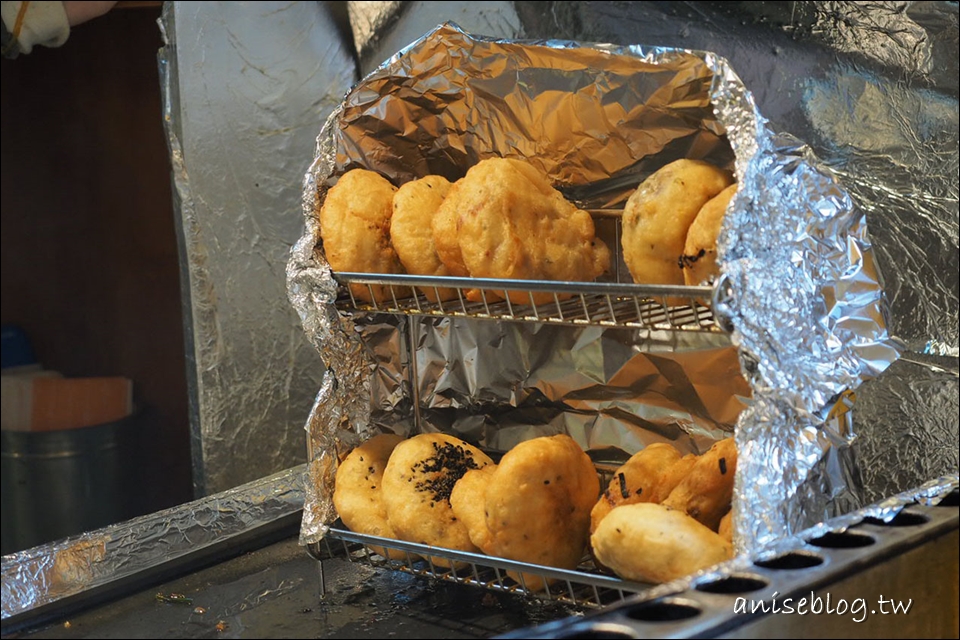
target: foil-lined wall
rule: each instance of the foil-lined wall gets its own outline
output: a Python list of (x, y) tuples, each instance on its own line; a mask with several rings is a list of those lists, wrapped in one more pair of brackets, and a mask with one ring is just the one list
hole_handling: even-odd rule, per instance
[(523, 28), (513, 3), (505, 0), (490, 0), (482, 2), (471, 2), (464, 0), (437, 2), (416, 0), (404, 2), (384, 2), (350, 1), (348, 5), (351, 25), (362, 74), (367, 74), (388, 58), (443, 22), (454, 21), (468, 32), (503, 38), (517, 38), (523, 36)]
[(166, 118), (177, 203), (193, 444), (195, 489), (198, 495), (220, 491), (302, 462), (306, 458), (302, 425), (322, 379), (322, 365), (303, 333), (297, 317), (284, 302), (284, 268), (287, 255), (301, 228), (299, 177), (309, 164), (320, 125), (355, 79), (355, 65), (324, 3), (302, 2), (283, 3), (175, 2), (166, 5), (161, 23), (168, 42), (160, 54)]
[[(335, 312), (336, 284), (323, 255), (318, 213), (330, 185), (345, 171), (358, 166), (377, 171), (398, 183), (432, 173), (456, 179), (480, 159), (492, 156), (525, 158), (582, 202), (616, 202), (647, 173), (677, 157), (705, 158), (722, 165), (734, 160), (740, 188), (728, 212), (718, 242), (718, 259), (725, 279), (714, 310), (734, 328), (732, 339), (755, 397), (738, 419), (737, 531), (747, 548), (861, 505), (859, 476), (853, 461), (848, 392), (884, 370), (898, 355), (886, 329), (886, 309), (862, 212), (811, 152), (792, 138), (773, 134), (734, 69), (710, 52), (555, 41), (522, 42), (471, 36), (453, 25), (443, 25), (390, 59), (353, 89), (325, 126), (303, 191), (306, 232), (293, 251), (288, 268), (289, 296), (330, 370), (308, 425), (314, 458), (301, 538), (315, 541), (330, 523), (335, 454), (371, 431), (371, 418), (384, 428), (452, 431), (481, 443), (505, 449), (523, 438), (560, 432), (574, 436), (586, 450), (604, 444), (628, 454), (658, 436), (679, 442), (704, 429), (695, 413), (707, 404), (693, 380), (711, 377), (702, 355), (681, 363), (682, 352), (708, 345), (668, 343), (664, 358), (653, 335), (613, 339), (599, 331), (556, 332), (530, 324), (517, 331), (464, 321), (437, 324), (412, 318), (386, 331), (380, 321)], [(650, 386), (678, 400), (669, 412), (647, 392)], [(712, 440), (729, 432), (713, 414)], [(362, 346), (350, 346), (348, 360), (340, 347), (359, 338)], [(743, 392), (723, 387), (720, 396)], [(731, 369), (713, 361), (718, 373)]]

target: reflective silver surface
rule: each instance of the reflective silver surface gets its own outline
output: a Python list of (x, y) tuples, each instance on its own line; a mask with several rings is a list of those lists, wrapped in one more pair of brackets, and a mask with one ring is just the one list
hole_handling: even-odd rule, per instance
[(169, 563), (242, 535), (296, 512), (302, 508), (305, 464), (203, 499), (5, 556), (2, 560), (2, 615), (4, 619), (90, 591)]
[(222, 2), (166, 4), (162, 22), (167, 44), (160, 54), (167, 131), (170, 145), (180, 236), (181, 271), (191, 404), (195, 486), (199, 495), (221, 491), (304, 461), (302, 424), (321, 381), (322, 367), (284, 298), (283, 273), (289, 249), (301, 231), (299, 177), (309, 162), (319, 126), (354, 80), (354, 65), (323, 3)]

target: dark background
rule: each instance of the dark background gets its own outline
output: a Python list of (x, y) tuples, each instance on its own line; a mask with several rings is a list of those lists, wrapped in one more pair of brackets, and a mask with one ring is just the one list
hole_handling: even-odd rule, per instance
[(66, 44), (56, 50), (37, 46), (31, 54), (2, 60), (2, 279), (2, 323), (19, 325), (30, 339), (39, 363), (66, 376), (124, 376), (133, 379), (135, 402), (148, 411), (150, 418), (132, 423), (146, 445), (140, 465), (138, 513), (147, 513), (192, 499), (186, 377), (175, 220), (171, 197), (170, 164), (165, 139), (156, 55), (163, 42), (157, 23), (161, 2), (121, 3), (107, 15), (74, 28)]

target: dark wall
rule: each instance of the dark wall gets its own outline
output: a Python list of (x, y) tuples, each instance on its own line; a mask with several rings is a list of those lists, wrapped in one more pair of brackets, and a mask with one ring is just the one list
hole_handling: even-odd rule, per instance
[(191, 499), (189, 433), (178, 261), (168, 153), (165, 142), (156, 55), (162, 43), (157, 22), (161, 3), (123, 3), (109, 14), (75, 28), (65, 46), (57, 49), (35, 48), (31, 54), (2, 62), (2, 280), (2, 321), (23, 327), (44, 367), (71, 376), (125, 376), (133, 379), (136, 402), (150, 409), (153, 419), (140, 422), (145, 456), (142, 513)]

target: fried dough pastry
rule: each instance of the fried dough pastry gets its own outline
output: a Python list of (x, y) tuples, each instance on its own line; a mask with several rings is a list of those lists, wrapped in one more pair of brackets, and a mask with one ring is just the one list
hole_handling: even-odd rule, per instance
[(712, 283), (720, 273), (716, 263), (717, 239), (727, 207), (737, 191), (737, 184), (732, 184), (702, 206), (688, 231), (683, 253), (680, 259), (685, 284), (694, 286), (706, 283)]
[(737, 451), (733, 437), (716, 442), (707, 452), (700, 456), (691, 470), (662, 503), (665, 506), (684, 512), (714, 531), (718, 528), (721, 518), (730, 508), (732, 498), (737, 459)]
[[(393, 213), (390, 223), (390, 235), (393, 246), (407, 273), (411, 274), (433, 276), (450, 276), (450, 272), (440, 259), (434, 240), (432, 229), (433, 220), (452, 185), (443, 176), (429, 175), (402, 185), (393, 196)], [(450, 289), (423, 288), (423, 292), (430, 301), (435, 302), (439, 299), (446, 300), (456, 297), (456, 292)]]
[(470, 273), (464, 263), (459, 243), (458, 232), (458, 224), (460, 216), (460, 211), (457, 206), (461, 199), (459, 192), (461, 188), (460, 181), (454, 183), (431, 220), (431, 229), (435, 247), (438, 257), (451, 276), (462, 277), (469, 277)]
[[(386, 512), (382, 499), (381, 483), (384, 469), (395, 446), (403, 440), (400, 436), (389, 434), (380, 434), (364, 442), (354, 449), (340, 464), (337, 471), (333, 502), (343, 523), (354, 532), (388, 538), (397, 538), (387, 521)], [(405, 557), (404, 553), (376, 547), (371, 547), (376, 553), (396, 559)]]
[(691, 471), (699, 458), (697, 455), (691, 453), (686, 455), (669, 467), (661, 478), (656, 488), (655, 495), (649, 502), (662, 503), (669, 495)]
[[(491, 459), (477, 448), (455, 437), (438, 433), (416, 435), (398, 444), (391, 455), (383, 474), (382, 483), (382, 499), (386, 509), (387, 520), (399, 539), (456, 550), (476, 552), (478, 548), (471, 543), (466, 527), (454, 514), (450, 504), (450, 496), (455, 484), (468, 470), (480, 468), (493, 463)], [(435, 557), (431, 560), (439, 566), (450, 567), (450, 560)]]
[[(354, 169), (341, 176), (336, 184), (328, 191), (320, 212), (320, 232), (327, 261), (334, 271), (347, 271), (373, 273), (403, 273), (403, 267), (391, 243), (389, 232), (395, 189), (385, 178), (374, 172), (362, 169)], [(356, 298), (371, 301), (370, 290), (366, 285), (351, 285), (351, 291)], [(385, 297), (384, 287), (374, 286), (374, 294), (379, 300)]]
[(721, 519), (718, 528), (718, 533), (726, 542), (732, 546), (733, 542), (733, 522), (732, 518), (733, 512), (731, 508)]
[[(464, 268), (469, 276), (482, 278), (592, 281), (610, 267), (610, 251), (596, 236), (593, 221), (588, 213), (578, 209), (551, 186), (544, 175), (530, 164), (514, 159), (491, 158), (474, 165), (449, 193), (434, 221), (434, 237), (440, 257), (453, 274)], [(527, 292), (508, 293), (511, 302), (528, 305), (532, 300)], [(533, 303), (540, 304), (554, 300), (552, 293), (533, 295)]]
[(704, 204), (733, 182), (731, 174), (708, 163), (696, 160), (681, 159), (666, 165), (648, 177), (630, 197), (625, 205), (622, 221), (622, 254), (635, 283), (684, 285), (684, 276), (679, 264), (684, 248), (688, 230)]
[(464, 525), (467, 529), (470, 540), (477, 547), (482, 550), (489, 545), (489, 531), (486, 524), (485, 504), (486, 496), (486, 488), (497, 469), (497, 465), (492, 464), (478, 469), (471, 469), (456, 483), (451, 494), (450, 501), (454, 514)]
[[(591, 511), (591, 533), (595, 531), (601, 521), (615, 506), (645, 502), (660, 502), (660, 494), (668, 495), (680, 479), (668, 474), (668, 470), (681, 461), (681, 455), (677, 449), (668, 443), (654, 443), (635, 454), (616, 470), (609, 484)], [(660, 486), (665, 480), (675, 480), (672, 486), (666, 490)]]
[(590, 539), (597, 560), (624, 579), (643, 582), (662, 583), (683, 577), (732, 558), (732, 547), (716, 533), (682, 512), (654, 503), (638, 503), (616, 507), (603, 520)]
[[(496, 468), (488, 477), (469, 473), (466, 477), (473, 489), (462, 492), (465, 496), (482, 494), (485, 527), (481, 527), (469, 499), (454, 498), (456, 513), (471, 522), (472, 540), (487, 554), (536, 564), (569, 569), (575, 568), (582, 558), (589, 533), (590, 509), (596, 501), (599, 490), (599, 480), (592, 462), (573, 439), (566, 435), (535, 438), (518, 444), (505, 454)], [(521, 577), (509, 574), (532, 591), (542, 589), (545, 581), (539, 576), (525, 574)]]

